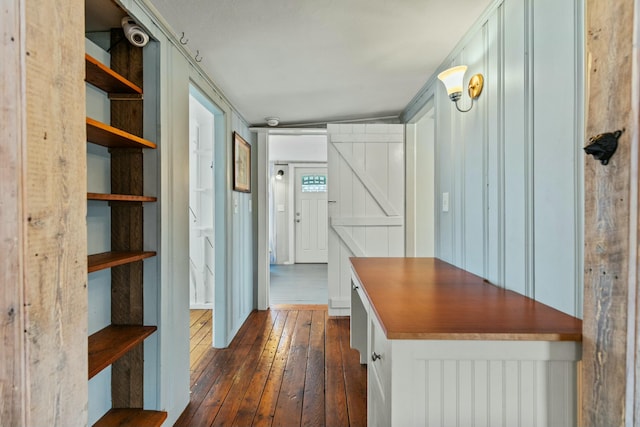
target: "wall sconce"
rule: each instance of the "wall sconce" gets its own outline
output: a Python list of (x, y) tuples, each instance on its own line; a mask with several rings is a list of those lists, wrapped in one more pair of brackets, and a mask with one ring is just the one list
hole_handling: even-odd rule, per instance
[(458, 102), (462, 96), (462, 90), (464, 77), (467, 67), (463, 65), (450, 68), (442, 72), (438, 75), (438, 79), (442, 81), (445, 86), (450, 99), (454, 102), (458, 111), (463, 112), (469, 112), (473, 106), (474, 102), (481, 94), (483, 87), (484, 79), (482, 74), (476, 74), (470, 78), (468, 86), (468, 93), (471, 100), (471, 105), (468, 109), (463, 110), (459, 107)]
[(275, 177), (278, 180), (282, 180), (282, 179), (284, 175), (284, 172), (281, 168), (277, 173)]

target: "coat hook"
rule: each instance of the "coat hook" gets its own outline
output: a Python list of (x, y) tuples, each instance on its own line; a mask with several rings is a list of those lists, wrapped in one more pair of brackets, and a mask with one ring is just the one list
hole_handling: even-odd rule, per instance
[(583, 148), (586, 153), (592, 155), (595, 159), (600, 160), (602, 165), (607, 165), (611, 157), (615, 152), (618, 146), (618, 139), (625, 130), (624, 127), (622, 130), (618, 130), (614, 132), (608, 132), (593, 136), (589, 140), (589, 145)]
[(202, 61), (202, 57), (198, 58), (199, 56), (199, 50), (197, 50), (196, 53), (195, 58), (194, 58), (197, 63), (200, 63)]
[(181, 40), (179, 40), (182, 45), (186, 45), (187, 44), (189, 40), (187, 39), (185, 39), (185, 34), (183, 31), (180, 39)]

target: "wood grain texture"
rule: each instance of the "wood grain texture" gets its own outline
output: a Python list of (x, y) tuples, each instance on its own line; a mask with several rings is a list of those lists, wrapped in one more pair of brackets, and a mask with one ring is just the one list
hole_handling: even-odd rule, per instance
[(25, 340), (28, 357), (29, 401), (27, 425), (69, 426), (87, 424), (87, 316), (86, 157), (84, 57), (85, 40), (83, 3), (78, 0), (32, 0), (24, 3), (26, 21), (26, 103), (27, 107), (26, 192), (24, 216), (27, 222), (27, 244), (25, 252)]
[(99, 145), (112, 148), (156, 148), (156, 144), (116, 127), (108, 125), (87, 117), (86, 120), (86, 127), (87, 141)]
[(88, 340), (88, 352), (89, 358), (88, 367), (89, 379), (120, 358), (134, 347), (140, 344), (145, 339), (158, 329), (154, 326), (117, 325), (111, 325), (91, 335)]
[[(359, 365), (359, 353), (349, 348), (349, 318), (327, 318), (327, 308), (317, 309), (302, 306), (298, 311), (292, 306), (286, 309), (252, 312), (228, 348), (222, 349), (210, 348), (192, 368), (191, 402), (177, 421), (175, 426), (271, 426), (281, 424), (289, 426), (366, 426), (366, 367)], [(198, 320), (192, 319), (193, 338), (198, 336)]]
[(124, 264), (135, 262), (144, 259), (155, 256), (157, 252), (149, 251), (144, 252), (122, 251), (115, 251), (111, 252), (108, 252), (90, 255), (87, 257), (88, 261), (88, 271), (89, 273), (118, 266)]
[(102, 201), (117, 202), (156, 202), (158, 198), (151, 196), (139, 196), (124, 194), (116, 194), (94, 193), (87, 193), (87, 199), (90, 200)]
[[(111, 268), (111, 322), (115, 325), (142, 325), (144, 314), (144, 299), (143, 262), (136, 262)], [(115, 362), (112, 369), (112, 393), (113, 407), (125, 408), (130, 407), (144, 407), (144, 346), (138, 346)], [(115, 251), (143, 251), (143, 208), (141, 204), (111, 204), (111, 249)], [(123, 149), (111, 148), (111, 192), (118, 194), (143, 195), (143, 154), (141, 148)], [(122, 35), (122, 30), (112, 30), (111, 69), (139, 87), (143, 87), (142, 74), (143, 66), (142, 49), (134, 46), (127, 42), (117, 43)], [(138, 100), (115, 100), (111, 99), (111, 126), (130, 134), (142, 142), (143, 128), (143, 103)], [(152, 142), (148, 147), (156, 147)]]
[(144, 427), (160, 427), (167, 417), (167, 413), (160, 411), (153, 411), (138, 409), (112, 409), (95, 423), (92, 427), (125, 427), (129, 426)]
[(21, 0), (3, 4), (0, 16), (0, 25), (5, 35), (0, 42), (0, 106), (0, 167), (0, 284), (0, 340), (0, 391), (0, 420), (8, 425), (17, 426), (26, 425), (26, 412), (28, 404), (26, 382), (26, 356), (23, 339), (24, 322), (23, 267), (23, 252), (25, 243), (24, 228), (22, 219), (23, 183), (25, 169), (23, 164), (26, 139), (24, 123), (25, 95), (23, 90), (24, 70), (21, 59), (24, 55), (24, 41), (21, 24)]
[(106, 66), (96, 59), (85, 53), (85, 70), (86, 68), (85, 80), (92, 85), (97, 87), (110, 94), (142, 94), (142, 89)]
[[(633, 46), (634, 36), (634, 18), (637, 14), (632, 0), (597, 1), (587, 0), (586, 34), (588, 61), (588, 80), (586, 137), (626, 128), (620, 139), (617, 151), (606, 167), (590, 157), (585, 156), (585, 265), (583, 366), (582, 415), (584, 427), (631, 425), (632, 419), (627, 419), (629, 406), (634, 404), (634, 396), (626, 396), (627, 381), (634, 381), (634, 376), (627, 375), (627, 333), (635, 340), (635, 332), (628, 331), (627, 316), (629, 305), (635, 306), (634, 295), (638, 279), (630, 274), (630, 237), (637, 234), (637, 224), (630, 224), (629, 218), (637, 218), (637, 159), (632, 159), (632, 150), (637, 157), (638, 135), (638, 98), (632, 94), (638, 87), (637, 64), (632, 63), (637, 54)], [(635, 289), (631, 296), (628, 289)]]
[(580, 320), (514, 292), (488, 284), (483, 279), (436, 258), (350, 258), (354, 269), (388, 339), (441, 339), (464, 340), (507, 340), (580, 341), (582, 324)]

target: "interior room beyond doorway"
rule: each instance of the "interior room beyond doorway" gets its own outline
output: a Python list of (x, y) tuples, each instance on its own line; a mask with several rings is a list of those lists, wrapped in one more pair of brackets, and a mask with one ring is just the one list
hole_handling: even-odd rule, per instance
[(269, 169), (270, 173), (269, 198), (269, 220), (270, 304), (327, 304), (328, 299), (327, 280), (327, 230), (328, 224), (327, 211), (327, 143), (326, 135), (272, 135), (269, 139)]

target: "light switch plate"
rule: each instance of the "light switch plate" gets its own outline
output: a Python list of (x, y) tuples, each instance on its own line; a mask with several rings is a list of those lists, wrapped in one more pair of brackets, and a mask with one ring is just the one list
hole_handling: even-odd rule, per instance
[(449, 210), (449, 194), (448, 192), (444, 192), (443, 194), (442, 192), (442, 211), (444, 212), (448, 212)]

